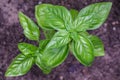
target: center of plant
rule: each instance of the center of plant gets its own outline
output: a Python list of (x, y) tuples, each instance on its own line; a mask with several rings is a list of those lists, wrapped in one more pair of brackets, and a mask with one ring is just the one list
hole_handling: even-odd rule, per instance
[(70, 36), (73, 40), (78, 41), (79, 39), (78, 33), (76, 32), (70, 32)]

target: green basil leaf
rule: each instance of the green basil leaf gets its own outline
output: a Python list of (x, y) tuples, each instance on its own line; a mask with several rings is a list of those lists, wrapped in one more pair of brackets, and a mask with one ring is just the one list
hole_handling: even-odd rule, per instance
[(74, 56), (76, 57), (76, 59), (84, 65), (86, 66), (90, 66), (92, 63), (94, 59), (94, 54), (92, 53), (94, 53), (93, 49), (93, 45), (92, 44), (89, 40), (89, 38), (88, 40), (85, 36), (81, 35), (79, 37), (79, 41), (72, 41), (71, 45), (70, 46)]
[(35, 57), (35, 62), (38, 67), (43, 71), (43, 73), (47, 74), (50, 73), (52, 68), (45, 65), (45, 61), (44, 63), (41, 59), (42, 59), (42, 54), (38, 54), (36, 58)]
[(60, 31), (56, 33), (46, 47), (47, 48), (56, 48), (60, 47), (69, 43), (71, 39), (70, 38), (69, 33), (66, 31)]
[(79, 13), (76, 19), (73, 24), (74, 24), (75, 29), (78, 31), (92, 30), (97, 28), (101, 26), (103, 24), (107, 17), (110, 11), (112, 4), (111, 2), (103, 2), (99, 3), (96, 3), (88, 6), (82, 9)]
[(92, 43), (94, 47), (94, 56), (104, 56), (105, 55), (103, 42), (102, 41), (99, 37), (93, 35), (89, 35), (89, 33), (85, 32), (83, 32), (79, 33), (87, 37)]
[(8, 68), (5, 74), (5, 76), (13, 77), (14, 76), (20, 76), (25, 74), (29, 71), (32, 66), (34, 61), (33, 57), (28, 57), (22, 54), (19, 54), (13, 61)]
[(45, 50), (42, 56), (42, 62), (44, 62), (45, 63), (47, 67), (53, 68), (61, 64), (66, 58), (68, 54), (68, 45), (63, 46), (58, 48), (49, 49), (51, 48), (48, 49), (45, 49)]
[(94, 46), (94, 55), (97, 56), (104, 56), (105, 55), (104, 50), (104, 46), (102, 41), (99, 37), (91, 35), (90, 37), (89, 35), (89, 38), (93, 44)]
[(25, 55), (31, 55), (29, 54), (34, 55), (38, 49), (37, 47), (31, 44), (25, 43), (19, 43), (18, 46), (19, 50)]
[(46, 38), (47, 39), (51, 39), (55, 33), (57, 31), (53, 30), (43, 30), (44, 34)]
[(71, 9), (70, 12), (72, 16), (73, 22), (75, 20), (78, 15), (79, 12), (77, 10), (73, 9)]
[(19, 12), (19, 17), (20, 23), (22, 26), (24, 30), (24, 34), (28, 39), (33, 40), (39, 40), (39, 37), (40, 33), (39, 29), (35, 23), (29, 18), (21, 12)]
[(48, 39), (44, 40), (40, 40), (39, 45), (39, 55), (38, 53), (35, 59), (35, 62), (38, 67), (43, 71), (43, 73), (47, 74), (51, 72), (51, 68), (46, 66), (45, 65), (43, 61), (41, 61), (43, 52), (46, 47), (46, 46), (50, 40)]
[(65, 26), (69, 26), (69, 23), (70, 25), (72, 18), (71, 20), (71, 16), (69, 12), (66, 8), (62, 6), (57, 6), (56, 4), (56, 6), (49, 4), (39, 4), (41, 5), (37, 5), (35, 9), (35, 14), (37, 21), (41, 28), (42, 27), (44, 29), (52, 29), (59, 30), (63, 30), (67, 27)]
[(43, 51), (46, 47), (46, 46), (50, 40), (48, 39), (44, 40), (41, 40), (39, 43), (39, 49)]

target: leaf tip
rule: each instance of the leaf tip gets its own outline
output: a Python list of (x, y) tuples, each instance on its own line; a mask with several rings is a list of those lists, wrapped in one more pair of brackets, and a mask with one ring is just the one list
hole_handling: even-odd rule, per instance
[(23, 14), (20, 10), (18, 13), (19, 19)]
[(9, 75), (7, 71), (5, 73), (5, 77), (8, 77)]
[(112, 2), (106, 2), (110, 5), (112, 5)]
[(108, 6), (111, 10), (112, 4), (112, 2), (104, 2), (106, 6)]
[(9, 70), (8, 68), (7, 71), (5, 73), (5, 77), (13, 77), (16, 76), (9, 72)]
[(107, 2), (108, 5), (111, 9), (112, 5), (112, 2)]

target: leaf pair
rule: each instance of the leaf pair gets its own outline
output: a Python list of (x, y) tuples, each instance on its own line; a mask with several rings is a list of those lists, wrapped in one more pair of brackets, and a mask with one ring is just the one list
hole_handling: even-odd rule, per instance
[(106, 19), (108, 15), (111, 8), (112, 3), (110, 2), (103, 2), (99, 3), (96, 3), (88, 6), (84, 8), (78, 13), (78, 12), (74, 10), (70, 10), (70, 13), (65, 7), (61, 6), (56, 6), (49, 4), (44, 4), (38, 5), (36, 6), (36, 10), (35, 12), (37, 21), (40, 26), (44, 29), (48, 29), (63, 30), (65, 29), (70, 30), (70, 28), (77, 30), (75, 31), (91, 30), (95, 29), (101, 26)]
[(18, 55), (12, 62), (7, 70), (6, 74), (4, 75), (9, 76), (20, 76), (26, 74), (30, 69), (34, 63), (34, 59), (33, 55), (36, 53), (37, 49), (38, 48), (30, 44), (25, 43), (22, 43), (18, 44), (18, 46), (19, 50), (23, 53), (19, 54)]
[[(45, 51), (49, 51), (49, 49), (55, 49), (63, 46), (70, 45), (70, 48), (74, 55), (83, 65), (87, 66), (91, 65), (96, 55), (97, 56), (103, 56), (104, 54), (104, 50), (103, 45), (101, 41), (98, 37), (94, 36), (88, 34), (88, 35), (85, 34), (87, 30), (92, 30), (97, 28), (101, 26), (106, 19), (108, 15), (111, 8), (112, 3), (110, 2), (103, 2), (101, 3), (96, 3), (88, 6), (84, 8), (79, 12), (75, 11), (77, 10), (72, 10), (68, 11), (65, 7), (61, 6), (56, 6), (49, 4), (44, 4), (38, 5), (37, 4), (35, 13), (37, 21), (42, 28), (48, 30), (57, 30), (57, 31), (50, 41), (46, 47)], [(45, 58), (47, 58), (49, 59), (46, 55)], [(51, 57), (53, 56), (51, 55), (50, 55)], [(63, 53), (66, 54), (68, 53)], [(56, 61), (57, 63), (57, 60)], [(51, 62), (52, 64), (52, 61)]]

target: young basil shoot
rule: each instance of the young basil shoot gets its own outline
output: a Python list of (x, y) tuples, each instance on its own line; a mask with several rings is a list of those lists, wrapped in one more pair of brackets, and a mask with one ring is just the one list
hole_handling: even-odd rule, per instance
[[(104, 50), (102, 41), (97, 37), (92, 35), (90, 35), (85, 31), (89, 30), (93, 30), (99, 28), (104, 22), (107, 18), (111, 8), (112, 4), (111, 2), (100, 2), (102, 3), (98, 3), (92, 4), (84, 8), (79, 12), (75, 10), (72, 10), (68, 11), (65, 7), (61, 6), (54, 5), (48, 4), (41, 4), (36, 6), (36, 11), (35, 13), (37, 21), (40, 27), (41, 26), (43, 29), (48, 30), (57, 30), (57, 31), (48, 44), (45, 49), (46, 54), (45, 53), (44, 58), (46, 62), (46, 64), (54, 67), (54, 65), (50, 63), (55, 62), (54, 57), (53, 55), (53, 60), (50, 62), (49, 56), (51, 59), (52, 55), (46, 56), (49, 51), (49, 49), (52, 49), (67, 46), (69, 45), (71, 51), (76, 58), (79, 62), (86, 66), (90, 66), (91, 65), (93, 61), (96, 56), (104, 56)], [(66, 55), (67, 53), (67, 52), (63, 54)], [(55, 66), (57, 66), (56, 64)], [(57, 61), (56, 62), (57, 64)]]
[(28, 39), (33, 40), (39, 42), (39, 46), (35, 46), (31, 44), (25, 43), (20, 43), (19, 42), (18, 47), (21, 52), (12, 62), (8, 68), (5, 75), (8, 76), (20, 76), (26, 74), (35, 63), (45, 74), (49, 74), (51, 70), (62, 63), (67, 57), (69, 52), (69, 49), (80, 63), (86, 66), (90, 66), (94, 60), (95, 57), (100, 56), (104, 56), (104, 47), (102, 42), (100, 38), (94, 35), (90, 35), (87, 31), (88, 30), (93, 30), (98, 28), (104, 23), (108, 16), (111, 8), (112, 4), (111, 2), (100, 2), (102, 3), (98, 3), (92, 4), (84, 8), (78, 12), (77, 10), (71, 9), (70, 11), (65, 8), (66, 7), (48, 4), (41, 4), (36, 6), (35, 9), (35, 14), (37, 21), (38, 25), (43, 29), (44, 34), (47, 38), (45, 40), (41, 40), (39, 39), (40, 35), (40, 33), (39, 29), (35, 23), (21, 12), (19, 13), (19, 17), (20, 23), (22, 26), (24, 30), (24, 34)]
[[(31, 69), (32, 65), (36, 64), (37, 65), (44, 71), (44, 67), (45, 69), (44, 65), (43, 65), (40, 63), (38, 63), (40, 59), (38, 59), (38, 56), (43, 54), (43, 52), (42, 52), (44, 49), (46, 45), (49, 41), (50, 38), (48, 38), (44, 40), (39, 40), (40, 35), (40, 31), (38, 26), (29, 18), (21, 12), (19, 12), (19, 17), (20, 23), (22, 26), (24, 30), (24, 35), (30, 40), (34, 40), (38, 42), (39, 42), (39, 46), (38, 47), (34, 45), (28, 43), (22, 42), (23, 43), (18, 43), (18, 47), (21, 52), (17, 57), (15, 57), (10, 65), (7, 70), (5, 74), (5, 76), (13, 77), (16, 76), (20, 76), (25, 74)], [(53, 32), (52, 34), (50, 33), (48, 34), (51, 35), (52, 38)], [(48, 36), (47, 33), (46, 36)]]

